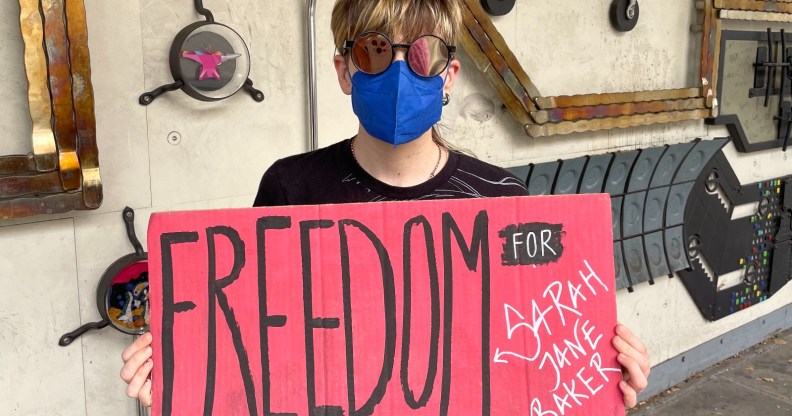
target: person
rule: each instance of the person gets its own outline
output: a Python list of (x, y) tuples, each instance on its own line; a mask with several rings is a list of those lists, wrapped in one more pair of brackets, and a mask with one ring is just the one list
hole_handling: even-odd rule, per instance
[[(448, 101), (461, 64), (454, 57), (458, 29), (462, 20), (462, 6), (459, 0), (337, 0), (332, 13), (331, 25), (338, 54), (333, 58), (340, 89), (351, 98), (353, 109), (359, 121), (358, 132), (354, 137), (315, 151), (285, 158), (274, 163), (263, 175), (254, 206), (267, 206), (492, 197), (528, 195), (525, 184), (504, 170), (457, 151), (442, 139), (435, 126), (440, 119), (444, 102)], [(636, 406), (637, 394), (646, 388), (650, 367), (647, 348), (627, 327), (618, 324), (612, 341), (624, 373), (620, 386), (626, 407)], [(151, 334), (145, 334), (124, 350), (121, 377), (128, 383), (127, 394), (149, 406), (153, 397), (149, 377), (152, 366)]]

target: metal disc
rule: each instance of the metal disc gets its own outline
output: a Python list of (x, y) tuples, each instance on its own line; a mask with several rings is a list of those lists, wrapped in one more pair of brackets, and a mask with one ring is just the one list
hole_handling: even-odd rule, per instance
[(496, 16), (502, 16), (507, 14), (512, 11), (515, 5), (516, 0), (481, 0), (482, 7), (491, 15)]
[(632, 17), (628, 17), (628, 7), (630, 3), (630, 0), (614, 0), (610, 9), (610, 17), (611, 23), (616, 30), (623, 32), (631, 31), (636, 25), (639, 19), (640, 11), (638, 3), (635, 4)]

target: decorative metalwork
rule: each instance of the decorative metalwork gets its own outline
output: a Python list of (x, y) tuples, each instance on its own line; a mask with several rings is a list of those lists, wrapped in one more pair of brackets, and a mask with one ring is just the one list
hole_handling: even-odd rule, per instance
[(716, 320), (767, 300), (792, 280), (792, 175), (742, 186), (721, 149), (729, 139), (714, 139), (577, 158), (510, 168), (513, 174), (524, 180), (531, 195), (552, 195), (606, 193), (611, 195), (613, 243), (616, 288), (633, 291), (634, 286), (645, 283), (653, 284), (655, 279), (678, 274), (701, 312), (707, 319)]
[(99, 170), (96, 140), (94, 103), (87, 39), (87, 25), (83, 0), (20, 0), (20, 22), (25, 48), (24, 59), (28, 85), (28, 97), (32, 127), (32, 152), (27, 155), (12, 155), (0, 156), (0, 219), (5, 219), (98, 208), (102, 201), (102, 186)]
[(212, 12), (204, 7), (202, 0), (195, 0), (195, 10), (207, 20), (190, 24), (178, 33), (172, 44), (169, 58), (170, 68), (174, 81), (142, 94), (139, 98), (140, 105), (149, 105), (162, 94), (180, 89), (191, 97), (201, 101), (218, 101), (229, 97), (241, 90), (248, 92), (255, 101), (262, 102), (265, 98), (264, 93), (253, 87), (253, 81), (249, 78), (250, 66), (250, 56), (247, 46), (241, 36), (228, 26), (215, 22)]
[(720, 113), (707, 123), (726, 125), (737, 149), (743, 152), (750, 152), (781, 147), (786, 150), (792, 122), (792, 63), (792, 46), (792, 36), (781, 30), (778, 34), (769, 29), (765, 31), (724, 30), (722, 34), (720, 47), (724, 52), (720, 58), (720, 78), (729, 81), (718, 84), (718, 95), (720, 99)]
[(657, 91), (641, 91), (606, 94), (588, 94), (559, 97), (543, 97), (536, 86), (525, 72), (481, 6), (479, 1), (465, 0), (465, 29), (462, 34), (462, 43), (478, 67), (483, 72), (515, 119), (530, 137), (540, 137), (559, 134), (638, 126), (679, 121), (703, 119), (717, 115), (718, 107), (714, 89), (718, 72), (718, 58), (721, 28), (720, 20), (717, 15), (721, 3), (732, 4), (726, 0), (704, 0), (697, 3), (703, 16), (700, 73), (701, 85), (678, 89)]

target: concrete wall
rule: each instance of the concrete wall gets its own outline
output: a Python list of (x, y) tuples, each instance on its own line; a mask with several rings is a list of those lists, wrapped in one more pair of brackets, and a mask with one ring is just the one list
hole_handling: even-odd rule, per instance
[[(109, 329), (90, 332), (65, 349), (56, 345), (59, 336), (86, 322), (100, 320), (95, 304), (96, 285), (107, 265), (133, 250), (126, 239), (120, 212), (126, 204), (137, 210), (137, 234), (144, 237), (150, 213), (159, 211), (250, 206), (262, 172), (277, 158), (307, 150), (307, 102), (304, 1), (204, 0), (218, 21), (234, 27), (248, 43), (252, 58), (251, 77), (268, 98), (260, 105), (243, 93), (218, 103), (200, 103), (179, 92), (167, 94), (145, 109), (137, 104), (137, 95), (171, 81), (166, 56), (173, 37), (184, 26), (198, 19), (190, 1), (131, 0), (123, 1), (86, 0), (97, 117), (97, 132), (105, 200), (100, 210), (0, 222), (0, 287), (5, 288), (0, 305), (0, 390), (5, 393), (0, 415), (135, 415), (135, 403), (124, 396), (124, 386), (119, 377), (120, 353), (132, 338)], [(537, 1), (519, 2), (514, 13), (494, 21), (543, 94), (550, 95), (685, 87), (695, 85), (690, 29), (693, 13), (691, 0), (641, 1), (641, 22), (633, 32), (618, 35), (607, 23), (608, 0)], [(727, 135), (724, 128), (711, 128), (698, 121), (532, 140), (523, 134), (469, 58), (461, 52), (463, 69), (451, 105), (445, 109), (446, 136), (486, 161), (507, 166)], [(634, 293), (618, 293), (619, 319), (634, 329), (650, 345), (653, 363), (660, 363), (791, 302), (792, 284), (766, 302), (712, 324), (702, 318), (679, 279), (660, 278), (654, 286), (639, 285)], [(5, 1), (0, 6), (0, 32), (5, 40), (0, 65), (0, 89), (6, 92), (0, 122), (4, 134), (0, 154), (29, 151), (24, 95), (25, 79), (20, 57), (16, 2)], [(333, 50), (329, 28), (332, 0), (317, 1), (320, 144), (324, 146), (353, 135), (357, 127), (348, 98), (339, 92), (332, 67)], [(778, 150), (747, 155), (737, 154), (730, 145), (726, 150), (743, 184), (791, 173), (784, 154)], [(179, 145), (170, 144), (166, 138), (174, 130), (183, 136)]]

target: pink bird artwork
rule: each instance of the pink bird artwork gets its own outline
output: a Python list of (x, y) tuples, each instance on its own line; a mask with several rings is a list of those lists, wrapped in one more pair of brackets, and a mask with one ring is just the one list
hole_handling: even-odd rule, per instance
[(181, 57), (195, 61), (201, 65), (201, 71), (198, 80), (203, 80), (206, 78), (221, 79), (217, 67), (225, 62), (237, 59), (242, 54), (224, 54), (219, 51), (212, 52), (196, 51), (182, 51)]

